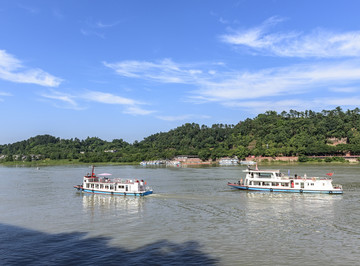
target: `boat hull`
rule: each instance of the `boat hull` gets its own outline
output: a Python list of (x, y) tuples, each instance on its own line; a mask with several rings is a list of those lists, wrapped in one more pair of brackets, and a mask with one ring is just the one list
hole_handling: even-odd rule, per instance
[(343, 194), (343, 191), (341, 190), (313, 190), (303, 189), (283, 188), (268, 188), (256, 187), (252, 187), (241, 185), (230, 183), (229, 182), (228, 186), (241, 190), (255, 191), (272, 192), (277, 192), (296, 193), (310, 193), (333, 194)]
[(152, 194), (153, 192), (152, 190), (141, 192), (125, 192), (111, 191), (107, 191), (88, 189), (84, 188), (81, 186), (74, 186), (74, 188), (81, 192), (95, 194), (113, 195), (124, 196), (144, 196)]

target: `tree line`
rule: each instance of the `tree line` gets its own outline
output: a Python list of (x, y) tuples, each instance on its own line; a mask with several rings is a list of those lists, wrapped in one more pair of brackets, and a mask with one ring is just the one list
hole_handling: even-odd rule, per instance
[[(325, 110), (318, 112), (308, 110), (300, 112), (294, 110), (278, 113), (274, 111), (268, 111), (252, 119), (249, 118), (235, 125), (215, 124), (210, 127), (193, 123), (187, 123), (169, 131), (154, 134), (131, 144), (121, 139), (115, 139), (111, 141), (104, 141), (97, 137), (89, 137), (83, 140), (77, 138), (63, 139), (48, 135), (39, 135), (13, 144), (0, 145), (1, 161), (22, 160), (35, 160), (46, 159), (57, 160), (61, 159), (78, 160), (82, 162), (137, 162), (145, 160), (170, 159), (178, 155), (195, 155), (204, 160), (215, 159), (226, 156), (244, 158), (250, 155), (259, 156), (319, 156), (330, 155), (337, 156), (349, 153), (356, 155), (360, 155), (360, 108), (344, 111), (339, 107), (332, 110)], [(333, 145), (335, 140), (341, 140), (339, 145)]]

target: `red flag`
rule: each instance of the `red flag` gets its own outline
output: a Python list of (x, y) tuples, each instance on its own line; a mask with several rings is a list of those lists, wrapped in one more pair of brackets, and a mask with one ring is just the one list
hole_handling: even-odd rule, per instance
[(326, 173), (326, 175), (331, 176), (334, 174), (332, 173)]

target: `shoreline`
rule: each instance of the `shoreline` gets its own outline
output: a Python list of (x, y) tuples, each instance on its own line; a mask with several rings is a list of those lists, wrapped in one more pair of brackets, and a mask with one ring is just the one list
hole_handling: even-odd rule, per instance
[[(1, 162), (0, 166), (26, 167), (38, 167), (51, 166), (74, 165), (87, 165), (91, 164), (102, 165), (140, 165), (140, 162), (84, 162), (80, 162), (77, 160), (41, 160), (43, 161), (27, 162), (17, 162), (19, 161), (11, 162)], [(338, 165), (350, 164), (353, 165), (360, 164), (360, 161), (355, 162), (345, 161), (344, 162), (340, 161), (333, 161), (329, 162), (323, 161), (309, 161), (305, 162), (293, 161), (279, 161), (275, 160), (269, 161), (264, 160), (260, 160), (256, 162), (259, 166), (266, 165), (305, 165), (320, 164), (329, 165), (333, 164)], [(197, 167), (201, 166), (208, 167), (229, 167), (227, 166), (222, 166), (218, 164), (212, 163), (214, 164), (188, 164), (184, 166), (189, 167)], [(241, 166), (240, 164), (233, 166)]]

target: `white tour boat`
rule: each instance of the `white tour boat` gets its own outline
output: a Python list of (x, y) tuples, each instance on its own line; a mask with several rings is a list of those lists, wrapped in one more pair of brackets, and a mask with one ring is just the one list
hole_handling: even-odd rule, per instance
[(145, 196), (154, 193), (151, 189), (145, 186), (146, 182), (143, 180), (132, 179), (134, 180), (116, 178), (111, 180), (108, 176), (112, 175), (107, 173), (99, 174), (97, 177), (94, 172), (94, 168), (93, 166), (91, 175), (89, 174), (83, 177), (83, 181), (82, 185), (77, 185), (73, 187), (82, 192), (101, 194), (120, 195)]
[[(332, 177), (310, 177), (310, 178), (306, 176), (302, 177), (295, 175), (294, 177), (286, 176), (279, 171), (281, 170), (261, 170), (248, 168), (242, 172), (247, 172), (244, 180), (242, 179), (235, 183), (228, 182), (229, 186), (237, 189), (244, 190), (259, 191), (282, 192), (312, 193), (342, 194), (343, 190), (341, 185), (332, 185)], [(328, 175), (330, 176), (333, 174), (329, 173)]]

